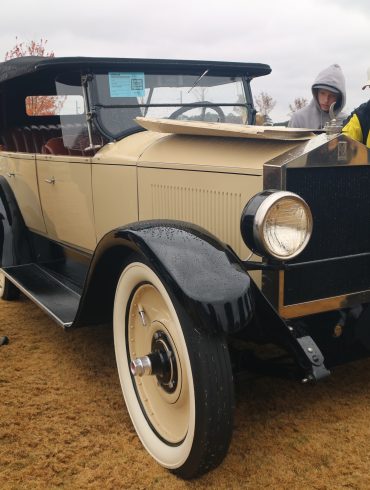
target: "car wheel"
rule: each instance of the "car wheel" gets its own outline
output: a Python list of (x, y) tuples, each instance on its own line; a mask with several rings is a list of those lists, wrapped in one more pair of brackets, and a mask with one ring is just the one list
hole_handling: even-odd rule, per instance
[(219, 336), (206, 334), (192, 325), (186, 313), (180, 314), (164, 284), (152, 269), (142, 262), (132, 262), (123, 271), (118, 283), (115, 297), (113, 327), (116, 358), (121, 385), (128, 410), (138, 435), (146, 449), (158, 463), (184, 478), (193, 478), (217, 466), (222, 460), (227, 452), (232, 432), (233, 406), (233, 382), (228, 349), (224, 339)]
[(9, 301), (18, 299), (20, 294), (19, 289), (14, 286), (14, 284), (10, 282), (3, 272), (0, 272), (0, 299)]

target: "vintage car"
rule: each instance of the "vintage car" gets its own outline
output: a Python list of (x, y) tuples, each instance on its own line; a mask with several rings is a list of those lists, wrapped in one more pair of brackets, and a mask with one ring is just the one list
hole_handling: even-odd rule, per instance
[(333, 365), (369, 355), (370, 343), (370, 197), (370, 167), (367, 147), (339, 133), (334, 124), (319, 134), (303, 129), (255, 126), (255, 113), (250, 84), (254, 77), (270, 74), (269, 65), (250, 63), (129, 59), (24, 57), (0, 63), (0, 219), (1, 299), (16, 299), (21, 290), (66, 330), (98, 323), (112, 325), (119, 378), (129, 414), (142, 443), (158, 463), (184, 478), (193, 478), (219, 465), (227, 452), (233, 428), (234, 376), (242, 371), (292, 377), (306, 384), (325, 378)]

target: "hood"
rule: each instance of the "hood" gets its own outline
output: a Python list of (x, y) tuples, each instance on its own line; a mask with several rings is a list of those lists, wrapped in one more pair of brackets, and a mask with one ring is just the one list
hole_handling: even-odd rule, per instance
[(335, 106), (335, 112), (338, 113), (342, 110), (345, 105), (346, 101), (345, 81), (343, 73), (339, 65), (337, 64), (333, 64), (328, 67), (320, 72), (317, 76), (311, 88), (314, 100), (318, 109), (321, 110), (317, 100), (317, 89), (319, 88), (326, 87), (329, 91), (332, 87), (335, 91), (339, 91), (340, 95), (337, 102)]
[[(163, 127), (167, 132), (159, 132), (162, 128), (161, 124), (156, 130), (143, 131), (133, 134), (113, 143), (106, 144), (93, 158), (93, 163), (136, 167), (164, 168), (194, 170), (209, 172), (246, 174), (251, 175), (262, 175), (262, 168), (264, 163), (316, 137), (308, 131), (285, 132), (290, 135), (299, 134), (306, 136), (292, 139), (285, 138), (271, 139), (269, 137), (260, 139), (247, 137), (235, 137), (236, 128), (234, 124), (222, 124), (227, 128), (213, 136), (206, 123), (202, 124), (208, 132), (204, 133), (200, 132), (200, 127), (193, 123), (188, 124), (189, 133), (179, 135), (178, 130), (173, 123), (177, 123), (181, 126), (185, 125), (185, 121), (168, 121), (163, 123)], [(227, 130), (228, 125), (234, 127), (231, 135)], [(150, 120), (145, 123), (153, 122), (158, 125), (158, 120)], [(168, 129), (169, 125), (173, 126), (172, 130)], [(270, 128), (259, 128), (263, 130)]]

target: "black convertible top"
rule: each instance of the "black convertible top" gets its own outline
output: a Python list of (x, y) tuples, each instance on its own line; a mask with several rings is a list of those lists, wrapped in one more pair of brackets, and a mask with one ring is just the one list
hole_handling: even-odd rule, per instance
[(269, 74), (272, 70), (268, 64), (213, 61), (187, 60), (146, 59), (130, 58), (108, 58), (86, 57), (49, 57), (27, 56), (13, 59), (0, 63), (0, 83), (16, 78), (23, 77), (38, 72), (45, 71), (49, 71), (53, 73), (57, 71), (94, 70), (103, 70), (108, 68), (117, 69), (129, 69), (136, 70), (140, 69), (151, 70), (159, 69), (171, 73), (187, 73), (196, 75), (200, 75), (207, 69), (211, 71), (212, 75), (245, 76), (252, 78)]

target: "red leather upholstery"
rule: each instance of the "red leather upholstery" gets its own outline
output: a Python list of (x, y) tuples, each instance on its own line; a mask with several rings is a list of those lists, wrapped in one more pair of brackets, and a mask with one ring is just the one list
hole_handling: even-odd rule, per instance
[[(96, 149), (86, 150), (90, 145), (88, 138), (85, 133), (86, 128), (81, 125), (68, 124), (63, 130), (68, 132), (72, 135), (77, 137), (74, 138), (73, 148), (69, 148), (65, 147), (62, 137), (62, 129), (60, 125), (42, 125), (38, 126), (34, 125), (13, 128), (9, 128), (1, 134), (0, 142), (3, 146), (5, 150), (19, 152), (67, 155), (88, 156), (92, 156), (96, 153)], [(93, 133), (93, 144), (103, 146), (104, 142), (102, 136)]]
[(69, 151), (68, 150), (64, 145), (62, 137), (56, 137), (49, 139), (43, 146), (41, 151), (43, 154), (62, 155), (69, 155)]

